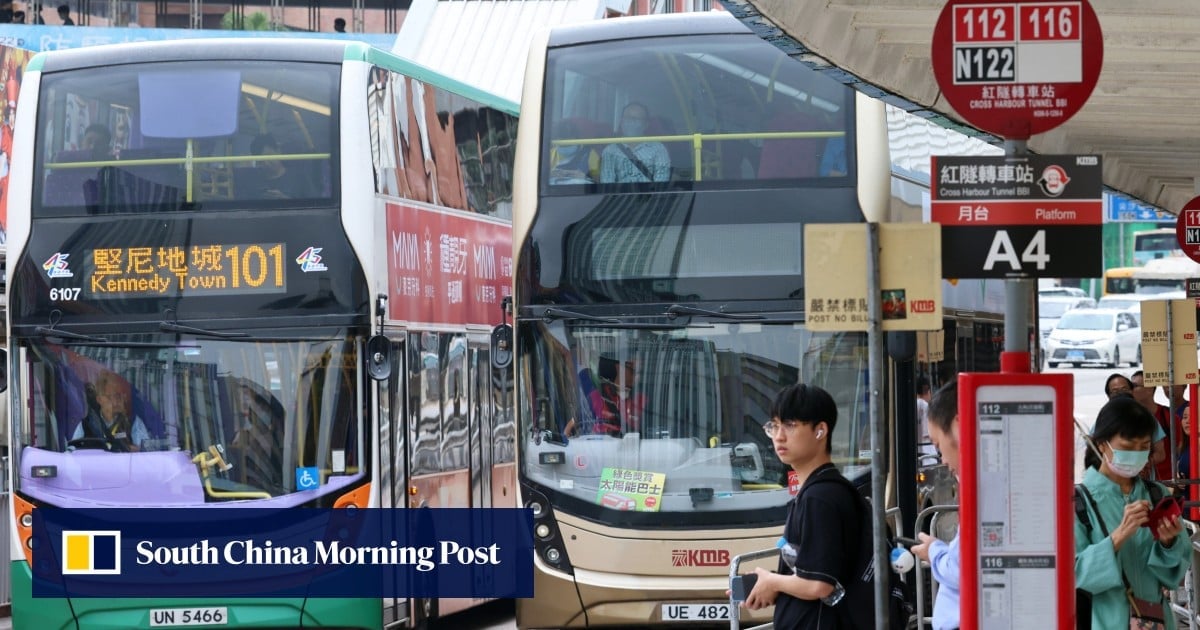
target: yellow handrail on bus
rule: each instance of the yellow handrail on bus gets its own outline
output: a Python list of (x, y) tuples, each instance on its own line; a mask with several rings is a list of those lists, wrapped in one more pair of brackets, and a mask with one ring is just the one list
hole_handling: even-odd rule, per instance
[(763, 140), (830, 138), (845, 137), (845, 131), (797, 131), (793, 132), (719, 133), (706, 133), (598, 138), (561, 139), (550, 141), (553, 147), (568, 145), (597, 145), (618, 143), (675, 142), (690, 142), (692, 146), (694, 173), (694, 181), (702, 181), (702, 147), (704, 141)]

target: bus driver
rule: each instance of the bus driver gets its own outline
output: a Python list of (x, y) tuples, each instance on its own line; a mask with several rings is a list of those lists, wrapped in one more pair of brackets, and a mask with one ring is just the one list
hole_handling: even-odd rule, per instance
[(115, 373), (105, 371), (100, 373), (94, 384), (87, 384), (85, 388), (88, 410), (87, 414), (77, 426), (71, 438), (72, 442), (85, 438), (95, 438), (103, 440), (115, 451), (140, 451), (144, 443), (150, 437), (142, 418), (134, 417), (130, 423), (131, 406), (127, 387)]

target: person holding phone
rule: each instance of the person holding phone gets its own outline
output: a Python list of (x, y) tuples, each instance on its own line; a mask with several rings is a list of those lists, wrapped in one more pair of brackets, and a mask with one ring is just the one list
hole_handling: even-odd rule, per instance
[[(921, 560), (929, 563), (932, 575), (939, 587), (934, 603), (932, 620), (934, 630), (953, 630), (960, 627), (960, 599), (961, 561), (959, 546), (959, 535), (957, 530), (952, 540), (948, 543), (922, 532), (918, 534), (920, 543), (911, 548), (912, 554)], [(957, 381), (952, 381), (937, 391), (930, 402), (928, 413), (930, 438), (941, 455), (942, 461), (957, 479), (959, 475), (960, 456)]]
[(1190, 564), (1191, 545), (1180, 535), (1184, 526), (1177, 512), (1152, 505), (1153, 496), (1170, 497), (1170, 492), (1158, 483), (1138, 477), (1149, 459), (1157, 423), (1150, 411), (1132, 397), (1116, 396), (1101, 408), (1088, 441), (1083, 482), (1077, 489), (1085, 501), (1085, 509), (1075, 522), (1075, 564), (1076, 586), (1092, 595), (1091, 627), (1095, 630), (1126, 630), (1135, 621), (1142, 627), (1175, 628), (1175, 619), (1164, 597), (1164, 589), (1176, 589), (1181, 582)]
[(774, 605), (774, 627), (801, 630), (833, 630), (839, 627), (838, 612), (833, 609), (844, 586), (853, 582), (860, 536), (872, 534), (863, 530), (857, 498), (848, 484), (830, 482), (821, 478), (841, 474), (831, 461), (831, 439), (837, 424), (837, 407), (831, 395), (822, 388), (801, 383), (786, 387), (779, 392), (770, 409), (771, 420), (763, 425), (781, 461), (795, 470), (802, 488), (796, 498), (789, 502), (781, 549), (792, 553), (782, 556), (776, 573), (757, 567), (754, 575), (741, 578), (754, 582), (741, 606), (754, 610)]

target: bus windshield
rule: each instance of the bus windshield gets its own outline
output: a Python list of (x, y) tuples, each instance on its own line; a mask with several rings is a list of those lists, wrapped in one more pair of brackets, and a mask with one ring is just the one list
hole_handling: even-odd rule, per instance
[(197, 61), (89, 68), (49, 73), (43, 79), (38, 112), (39, 138), (35, 153), (34, 218), (211, 208), (237, 209), (257, 205), (328, 205), (335, 194), (336, 120), (339, 68), (329, 64), (269, 61)]
[(752, 188), (771, 181), (778, 185), (794, 185), (796, 181), (840, 178), (852, 175), (853, 154), (846, 142), (852, 90), (788, 58), (784, 53), (749, 33), (742, 35), (648, 38), (631, 47), (625, 40), (559, 48), (549, 57), (545, 90), (542, 179), (544, 194), (569, 196), (598, 185), (601, 191), (621, 184), (644, 188), (668, 182), (683, 188)]
[(760, 510), (782, 506), (789, 499), (787, 466), (781, 463), (763, 429), (775, 394), (782, 386), (802, 381), (821, 386), (832, 394), (840, 409), (832, 444), (832, 458), (852, 480), (870, 468), (864, 381), (867, 373), (865, 339), (861, 334), (813, 334), (798, 324), (703, 323), (660, 329), (610, 327), (566, 321), (522, 323), (521, 339), (527, 347), (518, 369), (528, 383), (519, 441), (525, 453), (521, 460), (525, 477), (560, 495), (556, 500), (574, 504), (572, 511), (613, 522), (669, 527), (697, 523), (696, 517), (712, 524), (745, 524), (764, 517)]
[[(17, 486), (35, 499), (52, 495), (58, 505), (187, 505), (218, 501), (284, 497), (303, 490), (320, 490), (344, 485), (360, 474), (363, 428), (360, 423), (356, 344), (339, 328), (337, 337), (288, 341), (191, 340), (180, 344), (174, 335), (113, 336), (100, 345), (58, 345), (43, 338), (22, 339), (18, 346), (18, 368), (28, 377), (20, 379), (22, 422), (14, 427), (22, 458)], [(39, 469), (58, 472), (48, 476), (34, 472)]]

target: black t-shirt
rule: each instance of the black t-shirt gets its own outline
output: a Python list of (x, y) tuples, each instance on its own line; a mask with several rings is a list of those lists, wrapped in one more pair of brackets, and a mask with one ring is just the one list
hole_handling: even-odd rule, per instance
[[(797, 497), (790, 502), (784, 538), (798, 549), (796, 568), (799, 577), (834, 584), (834, 579), (844, 587), (853, 577), (860, 541), (862, 522), (857, 499), (843, 484), (832, 482), (814, 483), (819, 476), (841, 475), (832, 464), (827, 464), (812, 472)], [(780, 592), (775, 602), (774, 627), (782, 629), (825, 630), (838, 630), (837, 615), (833, 609), (823, 605), (820, 600), (801, 600)], [(792, 572), (781, 558), (777, 571), (786, 575)]]

